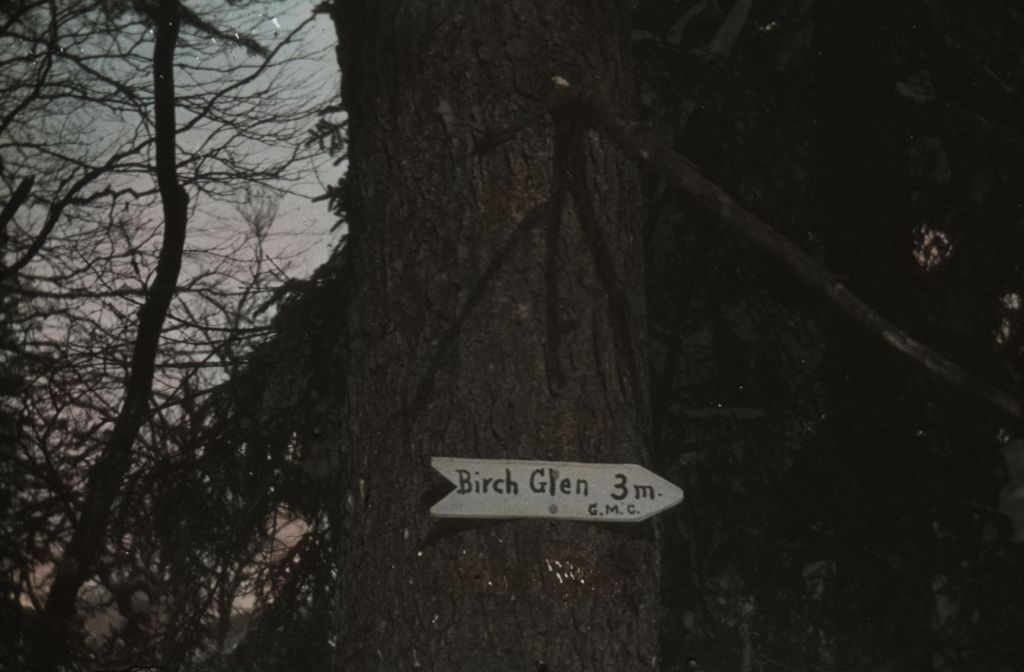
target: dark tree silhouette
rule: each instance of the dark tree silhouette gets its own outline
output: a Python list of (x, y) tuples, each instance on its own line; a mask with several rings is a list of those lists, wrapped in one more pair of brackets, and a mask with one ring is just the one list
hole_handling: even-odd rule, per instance
[(422, 1), (401, 6), (342, 1), (333, 7), (341, 45), (343, 100), (349, 116), (349, 243), (352, 268), (346, 331), (344, 412), (332, 435), (341, 450), (343, 552), (340, 571), (337, 665), (348, 669), (651, 669), (656, 663), (658, 575), (654, 531), (650, 524), (634, 530), (525, 521), (478, 525), (436, 523), (426, 516), (431, 485), (430, 456), (441, 455), (627, 462), (646, 461), (648, 438), (639, 190), (634, 167), (612, 143), (588, 131), (571, 108), (530, 125), (500, 143), (487, 142), (558, 89), (558, 77), (574, 82), (582, 72), (607, 91), (614, 109), (628, 109), (632, 86), (627, 58), (627, 12), (617, 3), (480, 2), (453, 9)]
[[(176, 566), (173, 536), (156, 534), (148, 520), (125, 509), (126, 502), (140, 502), (138, 488), (182, 467), (182, 450), (201, 450), (188, 423), (202, 423), (198, 401), (268, 333), (266, 304), (287, 277), (288, 259), (269, 260), (265, 246), (282, 186), (305, 155), (304, 125), (318, 101), (287, 99), (296, 83), (283, 81), (283, 67), (303, 56), (295, 41), (312, 19), (262, 46), (249, 35), (218, 27), (225, 14), (204, 9), (200, 15), (179, 2), (139, 4), (24, 2), (4, 4), (0, 32), (3, 48), (0, 177), (12, 194), (3, 207), (4, 376), (13, 360), (24, 382), (12, 400), (5, 390), (4, 410), (28, 419), (24, 432), (2, 446), (3, 494), (8, 503), (3, 530), (4, 623), (13, 622), (10, 664), (23, 664), (29, 639), (37, 642), (34, 666), (49, 670), (59, 663), (143, 657), (147, 662), (173, 661), (206, 645), (213, 614), (205, 595), (216, 592), (222, 607), (240, 594), (260, 543), (249, 544), (228, 564)], [(126, 636), (85, 649), (82, 620), (111, 615), (126, 620)], [(247, 229), (231, 234), (208, 223), (210, 200), (239, 205)], [(138, 508), (163, 516), (169, 506), (163, 489), (150, 487)], [(164, 577), (188, 575), (193, 585), (164, 586)], [(184, 223), (191, 217), (199, 220), (187, 242)], [(180, 617), (171, 629), (162, 618), (172, 612)], [(152, 602), (152, 610), (133, 607), (139, 598)], [(264, 99), (269, 90), (286, 98)]]
[[(232, 311), (240, 326), (275, 309), (270, 338), (250, 348), (236, 329), (214, 348), (231, 379), (211, 390), (198, 375), (181, 377), (176, 393), (159, 390), (136, 444), (147, 461), (111, 505), (107, 553), (136, 552), (130, 564), (103, 558), (94, 572), (125, 616), (141, 592), (161, 608), (133, 619), (119, 660), (186, 669), (708, 669), (1014, 670), (1023, 658), (1020, 602), (1024, 597), (1020, 375), (1024, 324), (1022, 248), (1024, 21), (1011, 1), (979, 8), (948, 2), (666, 2), (379, 2), (339, 0), (321, 5), (337, 26), (344, 98), (310, 137), (350, 170), (325, 196), (347, 233), (322, 269)], [(646, 462), (687, 490), (683, 506), (636, 527), (507, 521), (450, 522), (427, 517), (440, 483), (428, 464), (435, 455)], [(9, 194), (33, 175), (31, 205), (43, 175), (5, 173)], [(75, 501), (54, 485), (40, 517)], [(198, 35), (218, 32), (217, 23), (180, 15)], [(22, 255), (42, 228), (21, 229)], [(22, 271), (19, 297), (39, 291)], [(235, 610), (242, 594), (254, 602), (251, 612)]]

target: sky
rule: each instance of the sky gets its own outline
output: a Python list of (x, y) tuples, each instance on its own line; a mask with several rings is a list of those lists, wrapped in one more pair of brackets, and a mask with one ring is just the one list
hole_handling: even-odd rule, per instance
[[(311, 198), (323, 193), (326, 185), (334, 183), (343, 171), (344, 167), (334, 167), (328, 157), (321, 157), (318, 165), (309, 165), (301, 182), (287, 185), (296, 194), (287, 196), (281, 201), (278, 219), (273, 228), (277, 235), (275, 241), (283, 254), (297, 253), (301, 255), (295, 260), (295, 274), (306, 276), (326, 260), (339, 236), (338, 232), (330, 232), (336, 221), (327, 210), (326, 201), (311, 202)], [(327, 15), (317, 15), (315, 23), (305, 36), (301, 46), (311, 55), (294, 70), (295, 80), (306, 80), (306, 90), (311, 97), (332, 91), (335, 103), (339, 99), (340, 75), (335, 56), (336, 37), (333, 25)], [(286, 34), (312, 14), (313, 7), (318, 3), (306, 0), (299, 2), (278, 2), (262, 3), (244, 10), (240, 22), (247, 25), (256, 24), (263, 29), (254, 36), (269, 47), (276, 36)], [(309, 127), (316, 122), (310, 119)]]
[[(333, 166), (331, 158), (322, 153), (295, 170), (299, 179), (282, 180), (275, 186), (293, 192), (280, 203), (279, 216), (272, 229), (271, 255), (296, 255), (291, 268), (295, 275), (307, 275), (325, 260), (339, 235), (330, 231), (335, 222), (324, 201), (314, 203), (311, 199), (336, 182), (343, 168)], [(281, 105), (297, 103), (318, 107), (339, 102), (340, 74), (334, 55), (336, 39), (330, 17), (320, 14), (307, 26), (292, 45), (284, 47), (276, 60), (284, 62), (275, 94), (241, 101), (267, 107), (269, 117)], [(28, 145), (41, 137), (60, 139), (62, 149), (92, 165), (102, 165), (109, 156), (133, 143), (133, 138), (144, 122), (129, 109), (96, 103), (36, 115), (22, 124), (21, 134)], [(60, 41), (61, 51), (86, 58), (111, 81), (130, 90), (151, 89), (149, 68), (136, 60), (150, 55), (154, 32), (132, 14), (124, 23), (127, 29), (109, 36), (99, 32), (83, 41), (74, 39), (75, 27)], [(262, 61), (232, 41), (214, 38), (186, 26), (181, 32), (176, 59), (175, 83), (179, 96), (196, 93), (201, 86), (214, 91), (232, 83)], [(243, 7), (231, 7), (226, 0), (194, 0), (186, 4), (224, 33), (245, 34), (270, 50), (278, 46), (293, 30), (313, 16), (314, 0), (254, 2)], [(201, 249), (210, 239), (223, 238), (246, 227), (233, 204), (202, 197), (195, 202), (199, 210), (189, 223), (189, 246)], [(203, 132), (179, 133), (179, 161), (191, 159), (211, 136), (221, 140), (229, 136), (232, 129), (210, 122)], [(152, 177), (138, 170), (103, 176), (103, 184), (89, 185), (98, 189), (109, 184), (116, 188), (153, 189)], [(254, 144), (232, 147), (243, 160), (284, 157), (291, 147), (272, 149)], [(47, 207), (25, 208), (19, 220), (28, 236), (40, 229)], [(39, 173), (47, 165), (45, 156), (28, 158), (29, 168)], [(154, 223), (161, 220), (158, 205), (138, 214)], [(191, 121), (187, 111), (180, 103), (176, 114), (179, 129)], [(317, 122), (315, 115), (301, 121), (303, 137)], [(266, 85), (265, 73), (248, 88), (254, 91)], [(97, 83), (96, 96), (115, 95)], [(118, 56), (128, 50), (137, 59), (130, 61)], [(72, 66), (67, 66), (70, 76), (76, 76)]]
[[(268, 247), (269, 255), (295, 256), (291, 268), (292, 276), (307, 276), (326, 259), (341, 233), (330, 231), (336, 222), (325, 201), (315, 202), (310, 200), (323, 192), (326, 184), (335, 182), (345, 167), (333, 167), (331, 157), (320, 155), (302, 166), (299, 181), (277, 185), (293, 192), (282, 199)], [(337, 104), (340, 75), (334, 53), (336, 38), (330, 18), (321, 14), (305, 32), (297, 48), (304, 56), (291, 66), (284, 81), (297, 87), (281, 93), (306, 97), (311, 102), (322, 100)], [(246, 27), (263, 46), (271, 48), (285, 35), (311, 16), (315, 2), (304, 0), (300, 2), (264, 2), (236, 11), (239, 15), (217, 25), (225, 31)], [(40, 120), (40, 124), (53, 124), (55, 130), (72, 124), (82, 132), (83, 147), (89, 147), (101, 157), (131, 132), (138, 120), (124, 118), (112, 113), (108, 116), (97, 115), (96, 109), (83, 107), (68, 115)], [(198, 211), (189, 223), (189, 246), (201, 249), (209, 240), (204, 238), (217, 236), (217, 227), (224, 227), (224, 234), (239, 227), (242, 219), (234, 205), (210, 200), (198, 203)], [(214, 67), (250, 59), (239, 48), (226, 45)], [(190, 5), (201, 13), (206, 8), (224, 8), (226, 0), (196, 0)], [(286, 524), (277, 537), (284, 544), (292, 544), (299, 528)], [(179, 160), (187, 157), (193, 138), (179, 136)], [(157, 202), (144, 217), (158, 223), (162, 215)], [(51, 566), (47, 564), (38, 567), (36, 584), (49, 574)], [(188, 77), (180, 67), (175, 74), (179, 84)], [(302, 122), (310, 129), (317, 122), (315, 117)], [(178, 125), (188, 122), (179, 108)], [(128, 181), (141, 180), (139, 184), (150, 181), (133, 175)], [(179, 59), (187, 57), (189, 52), (183, 49), (178, 54)], [(252, 147), (255, 154), (267, 148)]]

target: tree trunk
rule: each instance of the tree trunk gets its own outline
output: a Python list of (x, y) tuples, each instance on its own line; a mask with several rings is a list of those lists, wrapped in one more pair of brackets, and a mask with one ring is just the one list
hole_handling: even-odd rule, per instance
[(468, 3), (338, 1), (333, 14), (339, 31), (344, 100), (350, 116), (349, 224), (353, 274), (348, 310), (347, 396), (340, 440), (345, 553), (340, 580), (339, 668), (349, 670), (641, 670), (655, 667), (659, 609), (656, 531), (652, 522), (624, 525), (547, 521), (455, 522), (428, 517), (439, 479), (429, 466), (430, 456), (443, 456), (643, 463), (648, 455), (648, 423), (639, 193), (634, 167), (609, 142), (565, 114), (529, 125), (500, 146), (483, 152), (476, 141), (488, 131), (506, 129), (543, 104), (557, 77), (601, 90), (623, 114), (633, 96), (627, 54), (628, 8), (623, 3), (507, 0)]
[(70, 636), (77, 614), (77, 597), (81, 588), (94, 574), (105, 543), (111, 513), (132, 463), (132, 450), (139, 431), (147, 419), (155, 372), (156, 357), (165, 319), (175, 294), (183, 256), (188, 218), (188, 196), (178, 180), (175, 155), (176, 147), (174, 60), (180, 25), (178, 0), (161, 0), (151, 17), (156, 28), (153, 54), (155, 165), (164, 216), (163, 237), (156, 272), (139, 312), (138, 325), (123, 402), (101, 455), (89, 469), (83, 497), (70, 539), (55, 570), (54, 580), (47, 597), (34, 647), (34, 672), (50, 672), (69, 660), (73, 645)]

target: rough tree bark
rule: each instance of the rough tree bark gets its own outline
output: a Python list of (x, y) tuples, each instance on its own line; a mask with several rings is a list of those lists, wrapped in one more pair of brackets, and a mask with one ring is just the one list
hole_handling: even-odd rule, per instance
[(338, 494), (346, 524), (340, 588), (339, 670), (641, 670), (655, 667), (659, 607), (656, 529), (651, 522), (628, 526), (532, 521), (457, 523), (427, 517), (438, 478), (428, 466), (431, 455), (644, 463), (647, 454), (648, 427), (639, 190), (634, 166), (614, 145), (565, 112), (539, 121), (486, 151), (479, 141), (491, 131), (507, 128), (550, 94), (554, 76), (600, 89), (619, 113), (628, 115), (632, 92), (627, 55), (628, 5), (616, 2), (547, 0), (367, 2), (337, 0), (332, 11), (339, 32), (344, 101), (350, 116), (349, 219), (353, 275), (348, 307), (347, 394), (339, 437), (344, 490)]

